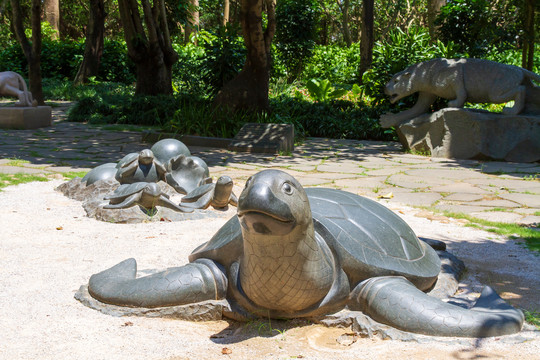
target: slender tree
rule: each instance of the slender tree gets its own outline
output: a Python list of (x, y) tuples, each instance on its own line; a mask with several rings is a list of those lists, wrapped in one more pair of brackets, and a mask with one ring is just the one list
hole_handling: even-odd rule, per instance
[[(215, 105), (233, 110), (241, 109), (259, 112), (269, 110), (268, 92), (269, 88), (269, 73), (271, 61), (271, 42), (275, 32), (276, 26), (275, 10), (276, 0), (242, 0), (241, 21), (244, 39), (247, 52), (245, 65), (240, 73), (232, 80), (224, 86), (215, 99)], [(266, 28), (263, 27), (263, 8), (265, 8), (267, 17)]]
[(223, 14), (222, 25), (225, 26), (226, 26), (229, 21), (230, 11), (230, 0), (224, 0), (223, 4)]
[(87, 83), (89, 77), (96, 76), (98, 75), (104, 43), (104, 34), (105, 28), (104, 26), (106, 15), (104, 0), (90, 0), (90, 11), (87, 30), (83, 60), (74, 81), (75, 84)]
[(435, 20), (437, 16), (440, 12), (441, 7), (445, 5), (446, 4), (446, 0), (429, 0), (427, 1), (428, 13), (428, 28), (430, 35), (430, 36), (433, 41), (436, 37), (436, 29)]
[(124, 34), (128, 49), (128, 54), (135, 64), (137, 73), (136, 94), (154, 95), (161, 94), (172, 94), (172, 67), (179, 57), (172, 47), (169, 31), (166, 19), (164, 0), (154, 0), (152, 5), (149, 0), (140, 0), (143, 13), (141, 18), (139, 3), (135, 0), (119, 0), (119, 9), (124, 30)]
[(51, 28), (55, 30), (54, 34), (51, 35), (53, 39), (59, 39), (60, 19), (60, 11), (59, 0), (43, 0), (44, 15), (44, 19), (50, 24)]
[(363, 0), (362, 17), (361, 38), (360, 51), (361, 55), (359, 72), (360, 80), (362, 77), (362, 75), (371, 65), (373, 57), (374, 35), (374, 0)]
[(535, 36), (535, 0), (525, 0), (524, 9), (524, 30), (525, 36), (524, 36), (522, 56), (522, 67), (532, 71), (534, 58)]
[(42, 87), (41, 64), (41, 48), (42, 44), (41, 25), (41, 0), (32, 0), (31, 5), (31, 12), (32, 42), (29, 41), (24, 31), (22, 10), (20, 5), (19, 0), (11, 0), (12, 14), (12, 22), (14, 34), (20, 44), (28, 64), (29, 82), (30, 91), (39, 105), (44, 105), (44, 101)]

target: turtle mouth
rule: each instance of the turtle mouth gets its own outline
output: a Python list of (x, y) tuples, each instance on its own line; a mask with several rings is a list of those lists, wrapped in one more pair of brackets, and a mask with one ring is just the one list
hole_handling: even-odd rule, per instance
[(245, 230), (249, 232), (265, 235), (279, 235), (281, 236), (289, 234), (296, 226), (296, 221), (274, 214), (262, 211), (248, 210), (238, 211), (238, 217), (243, 228)]
[(400, 99), (400, 95), (396, 93), (392, 94), (390, 94), (390, 102), (393, 104), (398, 100)]

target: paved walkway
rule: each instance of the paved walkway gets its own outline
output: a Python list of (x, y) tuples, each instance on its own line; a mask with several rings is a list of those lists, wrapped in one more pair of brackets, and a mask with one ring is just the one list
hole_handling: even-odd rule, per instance
[[(190, 147), (192, 153), (204, 159), (209, 165), (211, 175), (215, 177), (226, 174), (232, 177), (237, 184), (242, 184), (249, 176), (265, 168), (280, 168), (292, 174), (305, 186), (322, 186), (339, 188), (372, 198), (377, 198), (384, 203), (399, 203), (411, 206), (469, 214), (487, 220), (531, 225), (540, 224), (540, 163), (528, 163), (483, 162), (467, 160), (438, 159), (404, 153), (398, 143), (311, 138), (296, 147), (292, 156), (276, 156), (229, 152), (223, 149), (196, 147)], [(65, 122), (65, 112), (69, 103), (60, 103), (53, 111), (54, 126), (47, 128), (32, 130), (0, 130), (0, 173), (45, 173), (50, 174), (86, 170), (106, 162), (116, 162), (125, 155), (152, 146), (141, 141), (141, 133), (134, 131), (112, 131), (79, 123)], [(28, 162), (14, 161), (14, 159), (27, 160)]]

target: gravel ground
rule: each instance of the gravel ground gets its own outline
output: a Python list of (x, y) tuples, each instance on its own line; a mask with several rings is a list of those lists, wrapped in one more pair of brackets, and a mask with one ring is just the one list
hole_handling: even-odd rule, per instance
[[(0, 207), (5, 210), (0, 222), (0, 359), (246, 359), (250, 358), (281, 359), (299, 358), (312, 359), (408, 359), (412, 358), (447, 359), (497, 358), (520, 359), (540, 359), (540, 337), (537, 332), (527, 331), (518, 336), (478, 340), (452, 338), (422, 343), (360, 338), (348, 346), (336, 342), (341, 335), (348, 333), (350, 329), (328, 328), (299, 321), (238, 323), (230, 321), (195, 323), (171, 319), (108, 316), (84, 306), (72, 297), (81, 284), (85, 284), (91, 275), (130, 257), (136, 258), (140, 269), (154, 269), (180, 265), (187, 262), (187, 255), (199, 244), (209, 239), (228, 218), (176, 222), (160, 222), (124, 225), (101, 222), (86, 217), (81, 204), (54, 191), (60, 180), (43, 183), (32, 183), (9, 187), (0, 192)], [(479, 292), (481, 283), (488, 283), (513, 304), (530, 310), (539, 309), (540, 269), (539, 259), (519, 244), (441, 217), (434, 217), (415, 209), (392, 205), (392, 209), (405, 218), (418, 235), (447, 241), (449, 250), (466, 262), (467, 271), (459, 292), (473, 296)]]

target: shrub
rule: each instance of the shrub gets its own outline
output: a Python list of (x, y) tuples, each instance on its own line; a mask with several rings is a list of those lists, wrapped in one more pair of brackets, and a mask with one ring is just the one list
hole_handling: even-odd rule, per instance
[(342, 47), (335, 45), (318, 45), (313, 50), (312, 56), (302, 72), (301, 77), (304, 80), (315, 78), (327, 79), (332, 83), (352, 84), (359, 80), (358, 70), (360, 61), (360, 44), (356, 43), (348, 47)]

